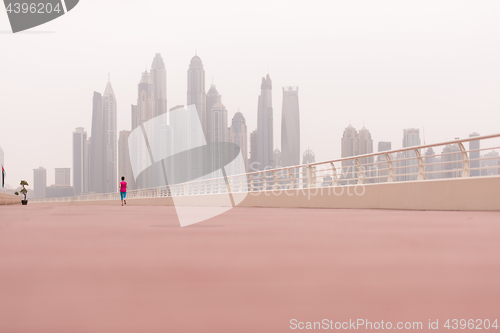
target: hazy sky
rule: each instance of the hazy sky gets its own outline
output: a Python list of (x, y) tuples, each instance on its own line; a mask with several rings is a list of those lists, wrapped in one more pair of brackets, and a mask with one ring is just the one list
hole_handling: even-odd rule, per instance
[(169, 1), (157, 0), (80, 0), (78, 6), (60, 18), (24, 33), (11, 34), (6, 11), (0, 8), (0, 143), (4, 151), (8, 185), (16, 186), (22, 178), (32, 183), (34, 168), (41, 166), (47, 168), (48, 186), (54, 183), (54, 167), (72, 167), (72, 133), (76, 127), (84, 127), (90, 136), (93, 91), (104, 92), (109, 72), (118, 103), (118, 130), (130, 129), (130, 105), (136, 103), (138, 83), (144, 70), (149, 69), (155, 53), (160, 52), (166, 64), (168, 108), (186, 103), (187, 67), (196, 49), (205, 66), (207, 91), (213, 78), (231, 118), (239, 108), (246, 118), (249, 133), (255, 129), (257, 120), (257, 98), (260, 92), (261, 77), (269, 72), (273, 82), (275, 146), (280, 147), (282, 86), (298, 86), (301, 118), (301, 152), (310, 147), (316, 154), (317, 161), (340, 158), (340, 141), (344, 128), (350, 123), (358, 129), (364, 126), (371, 131), (375, 151), (378, 141), (391, 141), (394, 149), (401, 147), (403, 128), (425, 128), (426, 143), (467, 136), (475, 131), (485, 134), (500, 133), (500, 1), (392, 1), (198, 0)]

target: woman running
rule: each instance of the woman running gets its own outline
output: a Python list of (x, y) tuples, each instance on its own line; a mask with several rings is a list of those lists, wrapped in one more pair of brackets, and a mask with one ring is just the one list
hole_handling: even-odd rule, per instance
[(125, 177), (122, 176), (121, 179), (122, 180), (120, 183), (120, 189), (119, 187), (121, 199), (122, 205), (126, 204), (126, 196), (127, 186), (127, 182), (123, 181), (125, 180)]

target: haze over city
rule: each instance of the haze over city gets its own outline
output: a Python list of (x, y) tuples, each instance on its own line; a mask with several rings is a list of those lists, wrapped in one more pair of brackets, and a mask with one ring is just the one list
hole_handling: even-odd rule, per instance
[(257, 101), (262, 77), (269, 73), (273, 81), (274, 145), (280, 147), (282, 86), (299, 86), (301, 125), (301, 153), (309, 147), (315, 152), (317, 161), (340, 158), (342, 132), (350, 124), (359, 129), (364, 126), (370, 130), (375, 146), (380, 141), (391, 141), (393, 149), (401, 147), (404, 128), (425, 128), (425, 141), (429, 143), (467, 136), (471, 133), (492, 134), (498, 132), (500, 101), (500, 40), (500, 3), (492, 1), (477, 4), (449, 1), (416, 3), (412, 6), (395, 1), (345, 3), (285, 1), (243, 3), (231, 1), (193, 1), (180, 3), (85, 0), (73, 11), (64, 17), (27, 32), (14, 35), (6, 33), (9, 29), (7, 14), (0, 10), (0, 37), (3, 51), (0, 56), (0, 145), (5, 152), (6, 183), (16, 187), (20, 178), (32, 182), (34, 168), (41, 166), (47, 169), (47, 185), (54, 182), (54, 168), (72, 167), (72, 132), (82, 126), (90, 134), (92, 115), (92, 96), (94, 91), (103, 92), (110, 74), (117, 101), (118, 131), (131, 129), (130, 105), (137, 103), (137, 86), (145, 69), (149, 70), (155, 53), (162, 53), (167, 73), (167, 108), (186, 103), (186, 73), (190, 60), (196, 53), (203, 61), (207, 91), (213, 79), (231, 118), (238, 110), (245, 116), (249, 135), (257, 126)]

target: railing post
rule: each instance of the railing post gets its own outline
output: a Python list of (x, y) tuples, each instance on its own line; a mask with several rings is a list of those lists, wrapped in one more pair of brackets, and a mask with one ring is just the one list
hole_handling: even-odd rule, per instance
[(331, 168), (332, 166), (333, 176), (333, 181), (332, 185), (335, 186), (337, 186), (338, 182), (338, 177), (336, 168), (333, 162), (330, 162)]
[(425, 168), (422, 157), (419, 150), (417, 149), (414, 150), (418, 160), (418, 175), (417, 180), (424, 180), (425, 170)]
[(306, 177), (306, 184), (307, 188), (315, 187), (316, 185), (316, 179), (315, 166), (313, 166), (307, 165), (306, 170), (307, 170)]
[(267, 183), (266, 178), (263, 171), (262, 173), (261, 171), (261, 174), (263, 182), (262, 187), (263, 185), (263, 190), (267, 190)]
[(250, 181), (250, 191), (253, 192), (254, 188), (254, 181), (252, 176), (249, 177)]
[(295, 186), (294, 187), (295, 181), (293, 176), (293, 172), (292, 174), (291, 169), (287, 169), (288, 173), (289, 173), (290, 183), (290, 188), (294, 188)]
[(392, 161), (389, 155), (390, 154), (383, 154), (385, 155), (388, 166), (388, 177), (387, 182), (393, 182), (394, 180), (394, 170)]
[(276, 175), (275, 171), (272, 171), (273, 176), (274, 180), (274, 183), (273, 190), (277, 190), (278, 188), (278, 179)]
[(458, 145), (461, 151), (463, 165), (462, 168), (462, 173), (461, 177), (470, 177), (470, 163), (468, 155), (466, 150), (461, 141)]
[(358, 180), (357, 184), (363, 184), (364, 178), (364, 172), (363, 170), (360, 162), (359, 159), (356, 159), (356, 163), (358, 168)]

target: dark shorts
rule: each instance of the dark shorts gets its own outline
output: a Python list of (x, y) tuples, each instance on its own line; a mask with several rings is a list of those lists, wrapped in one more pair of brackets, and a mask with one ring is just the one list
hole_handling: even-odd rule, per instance
[(126, 192), (120, 192), (121, 198), (121, 200), (124, 200), (126, 197)]

